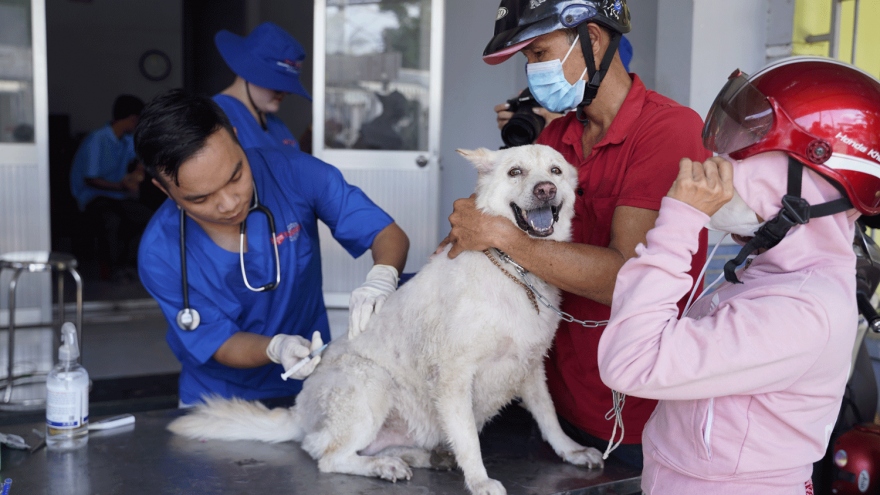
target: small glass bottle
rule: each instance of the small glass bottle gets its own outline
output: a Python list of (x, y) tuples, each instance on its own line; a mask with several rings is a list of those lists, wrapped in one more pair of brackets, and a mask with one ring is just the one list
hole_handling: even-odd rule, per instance
[(65, 322), (62, 327), (62, 344), (59, 348), (58, 354), (59, 362), (50, 372), (47, 379), (46, 440), (47, 448), (54, 450), (67, 450), (79, 448), (86, 445), (88, 440), (88, 405), (89, 379), (87, 371), (78, 363), (79, 353), (76, 328), (71, 322)]

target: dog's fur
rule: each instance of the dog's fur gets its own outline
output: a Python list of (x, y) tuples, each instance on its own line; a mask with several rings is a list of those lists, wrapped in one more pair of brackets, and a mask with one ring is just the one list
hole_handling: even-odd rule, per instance
[[(275, 442), (295, 440), (317, 461), (320, 471), (375, 476), (393, 481), (411, 478), (411, 467), (432, 467), (432, 450), (448, 444), (463, 472), (468, 489), (475, 494), (506, 494), (502, 484), (488, 477), (482, 460), (477, 432), (516, 396), (533, 414), (545, 439), (565, 461), (578, 465), (601, 466), (600, 451), (578, 445), (561, 431), (546, 384), (543, 359), (552, 342), (559, 317), (545, 306), (538, 313), (524, 291), (480, 252), (465, 252), (450, 260), (445, 252), (434, 256), (418, 274), (388, 298), (380, 313), (373, 315), (364, 333), (352, 341), (344, 337), (331, 343), (314, 373), (306, 380), (294, 408), (269, 410), (258, 403), (214, 398), (168, 426), (174, 433), (198, 439), (248, 439)], [(479, 173), (476, 202), (480, 211), (508, 218), (532, 235), (558, 241), (569, 241), (577, 173), (556, 150), (536, 144), (499, 151), (458, 151), (476, 165)], [(559, 218), (551, 229), (538, 219), (538, 229), (530, 228), (528, 214), (552, 204)], [(560, 301), (559, 290), (530, 275), (530, 282), (556, 307)], [(518, 277), (510, 264), (499, 261), (508, 272)]]

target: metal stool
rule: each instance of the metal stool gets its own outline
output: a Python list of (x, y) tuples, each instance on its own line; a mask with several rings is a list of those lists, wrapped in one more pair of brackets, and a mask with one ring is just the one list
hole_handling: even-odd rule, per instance
[[(45, 398), (12, 399), (13, 385), (35, 384), (44, 382), (47, 374), (34, 372), (14, 376), (14, 362), (15, 328), (33, 328), (51, 326), (54, 332), (54, 344), (59, 341), (60, 329), (65, 320), (64, 316), (64, 272), (70, 273), (76, 284), (76, 325), (80, 347), (82, 347), (82, 312), (83, 308), (82, 291), (82, 280), (76, 269), (77, 260), (69, 254), (41, 251), (30, 251), (28, 252), (14, 252), (0, 255), (0, 274), (7, 269), (14, 270), (9, 284), (8, 301), (9, 322), (8, 329), (8, 370), (4, 385), (0, 387), (0, 410), (18, 410), (39, 409), (45, 407)], [(23, 273), (51, 272), (55, 273), (58, 310), (57, 319), (51, 322), (29, 324), (15, 326), (16, 303), (16, 288), (19, 276)]]

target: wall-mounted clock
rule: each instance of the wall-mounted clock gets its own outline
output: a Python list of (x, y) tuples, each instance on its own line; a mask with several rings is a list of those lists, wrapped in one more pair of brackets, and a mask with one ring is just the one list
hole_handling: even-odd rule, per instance
[(139, 68), (142, 75), (146, 78), (152, 81), (161, 81), (168, 77), (171, 71), (171, 63), (170, 59), (166, 53), (160, 50), (154, 49), (144, 51), (139, 60)]

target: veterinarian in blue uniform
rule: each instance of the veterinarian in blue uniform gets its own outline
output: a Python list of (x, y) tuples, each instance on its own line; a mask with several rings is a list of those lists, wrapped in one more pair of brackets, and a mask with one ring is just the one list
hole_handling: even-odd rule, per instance
[[(281, 375), (306, 357), (311, 349), (330, 338), (327, 314), (323, 303), (318, 223), (321, 219), (350, 254), (356, 257), (371, 248), (375, 264), (363, 285), (352, 293), (352, 319), (355, 334), (396, 287), (398, 274), (405, 263), (409, 240), (400, 228), (359, 189), (346, 183), (338, 169), (297, 150), (241, 149), (223, 112), (208, 98), (177, 90), (158, 96), (146, 108), (135, 136), (135, 147), (157, 184), (169, 197), (153, 217), (142, 238), (139, 255), (139, 275), (145, 287), (158, 302), (168, 322), (167, 342), (182, 365), (179, 390), (181, 405), (196, 404), (207, 394), (248, 399), (262, 399), (292, 396), (302, 388), (299, 380), (282, 380)], [(319, 358), (314, 358), (292, 377), (302, 379), (312, 371)], [(185, 310), (196, 310), (195, 326), (179, 317)], [(246, 226), (244, 254), (240, 258), (241, 222)], [(269, 210), (270, 216), (253, 209), (256, 203)], [(269, 217), (274, 218), (275, 232), (271, 231)], [(181, 245), (182, 217), (185, 245)]]
[(238, 140), (243, 148), (259, 147), (268, 148), (278, 147), (299, 149), (299, 144), (285, 124), (275, 115), (284, 97), (289, 94), (295, 94), (312, 101), (311, 97), (299, 80), (300, 70), (306, 55), (304, 50), (297, 40), (274, 23), (265, 22), (257, 26), (246, 38), (224, 30), (219, 31), (215, 36), (215, 45), (229, 68), (235, 73), (236, 77), (232, 84), (214, 97), (214, 101), (222, 108), (237, 131)]

